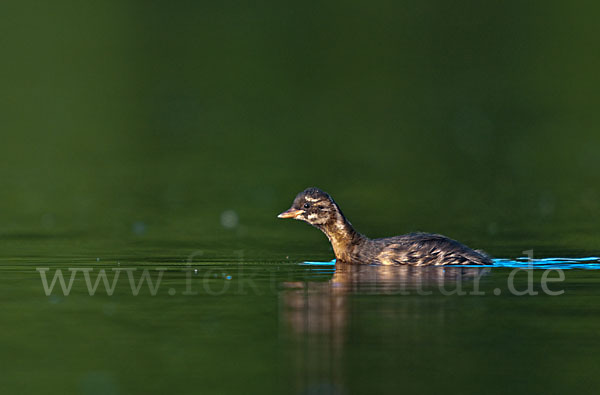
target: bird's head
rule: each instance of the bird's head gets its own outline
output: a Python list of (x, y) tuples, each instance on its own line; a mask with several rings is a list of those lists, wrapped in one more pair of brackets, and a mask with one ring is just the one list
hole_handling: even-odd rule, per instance
[(307, 188), (296, 196), (290, 209), (278, 215), (278, 218), (291, 218), (304, 221), (314, 226), (320, 227), (338, 220), (341, 213), (338, 207), (331, 197), (325, 192), (317, 188)]

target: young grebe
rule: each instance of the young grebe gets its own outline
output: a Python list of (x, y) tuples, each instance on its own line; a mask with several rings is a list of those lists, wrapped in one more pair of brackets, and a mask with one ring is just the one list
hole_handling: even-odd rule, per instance
[(355, 231), (350, 223), (344, 216), (339, 207), (327, 193), (316, 188), (308, 188), (297, 195), (290, 209), (278, 215), (279, 218), (292, 218), (304, 221), (320, 229), (328, 237), (338, 261), (357, 264), (381, 264), (390, 265), (395, 264), (421, 266), (430, 265), (485, 265), (492, 264), (491, 258), (481, 251), (474, 250), (456, 241), (441, 235), (424, 233), (414, 233), (393, 237), (377, 239), (371, 239)]

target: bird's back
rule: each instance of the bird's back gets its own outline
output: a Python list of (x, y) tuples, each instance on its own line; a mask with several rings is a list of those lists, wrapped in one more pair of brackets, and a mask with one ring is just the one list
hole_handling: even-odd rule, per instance
[(372, 245), (371, 249), (375, 259), (378, 263), (385, 264), (404, 264), (417, 266), (436, 265), (481, 265), (492, 264), (491, 258), (481, 251), (474, 250), (456, 241), (439, 234), (419, 233), (412, 233), (404, 235), (386, 238), (372, 240)]

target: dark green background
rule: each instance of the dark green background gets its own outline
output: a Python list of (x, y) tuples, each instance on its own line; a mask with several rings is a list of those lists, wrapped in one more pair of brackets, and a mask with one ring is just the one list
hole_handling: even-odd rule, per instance
[[(600, 214), (598, 104), (598, 6), (593, 2), (538, 1), (530, 2), (431, 1), (225, 2), (176, 1), (30, 2), (4, 1), (0, 7), (2, 56), (0, 105), (2, 117), (0, 231), (4, 238), (89, 236), (80, 253), (103, 237), (103, 251), (126, 247), (133, 222), (142, 221), (146, 226), (145, 239), (239, 243), (248, 251), (256, 241), (290, 232), (326, 247), (323, 237), (307, 229), (275, 222), (274, 214), (288, 206), (295, 193), (311, 185), (330, 191), (358, 229), (374, 237), (417, 230), (442, 232), (485, 248), (497, 256), (517, 256), (525, 248), (599, 251), (597, 225)], [(248, 232), (234, 233), (220, 230), (219, 213), (233, 208)], [(508, 248), (504, 240), (528, 241)]]
[[(385, 287), (415, 280), (392, 271), (390, 279), (373, 274), (340, 282), (332, 271), (308, 271), (297, 262), (333, 259), (326, 237), (307, 225), (275, 218), (304, 187), (317, 186), (331, 193), (355, 226), (367, 235), (379, 237), (419, 230), (443, 233), (500, 258), (515, 258), (532, 248), (536, 256), (600, 256), (599, 4), (593, 1), (231, 1), (0, 1), (0, 367), (0, 393), (238, 393), (469, 392), (474, 393), (591, 392), (598, 388), (598, 272), (566, 270), (565, 296), (493, 297), (492, 288), (505, 289), (509, 270), (494, 268), (486, 281), (487, 297), (407, 296), (385, 295)], [(158, 295), (132, 296), (126, 281), (119, 282), (115, 296), (89, 296), (80, 277), (71, 296), (45, 296), (36, 268), (119, 267), (149, 268), (154, 264), (171, 268)], [(214, 284), (239, 284), (249, 277), (260, 293), (183, 296), (184, 277), (178, 266), (190, 260), (201, 273), (215, 271)], [(240, 220), (230, 228), (223, 226), (222, 215), (229, 211)]]

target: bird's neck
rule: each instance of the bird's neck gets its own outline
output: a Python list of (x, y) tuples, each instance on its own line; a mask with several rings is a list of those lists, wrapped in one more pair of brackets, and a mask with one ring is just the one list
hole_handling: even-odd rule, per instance
[(337, 212), (334, 220), (330, 221), (319, 227), (327, 236), (333, 248), (335, 255), (338, 260), (346, 261), (350, 260), (353, 252), (353, 246), (361, 244), (367, 240), (367, 238), (356, 231), (348, 220), (344, 216), (341, 212)]

